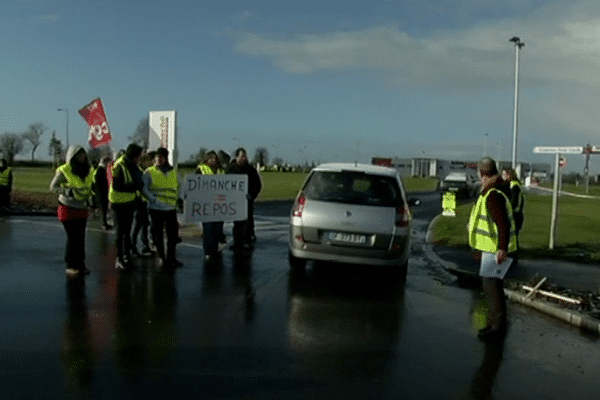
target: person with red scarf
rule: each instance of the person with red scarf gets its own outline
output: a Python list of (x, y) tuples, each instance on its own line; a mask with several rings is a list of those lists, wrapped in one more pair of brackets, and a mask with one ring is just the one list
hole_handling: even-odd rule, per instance
[(68, 276), (79, 276), (90, 273), (85, 264), (85, 232), (92, 196), (93, 173), (85, 149), (80, 146), (71, 146), (67, 151), (66, 163), (57, 168), (56, 173), (50, 185), (50, 189), (59, 195), (58, 199), (59, 205), (57, 211), (59, 221), (63, 224), (67, 236), (65, 252), (66, 272)]

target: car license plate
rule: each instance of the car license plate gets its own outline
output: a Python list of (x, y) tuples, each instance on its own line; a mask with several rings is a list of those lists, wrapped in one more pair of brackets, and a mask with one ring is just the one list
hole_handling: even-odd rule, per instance
[(368, 240), (366, 235), (338, 232), (328, 232), (326, 236), (327, 237), (327, 241), (331, 243), (352, 245), (363, 246), (369, 246)]

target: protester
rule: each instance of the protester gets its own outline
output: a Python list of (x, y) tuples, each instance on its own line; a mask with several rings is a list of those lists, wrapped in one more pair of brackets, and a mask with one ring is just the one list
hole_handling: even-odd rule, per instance
[[(177, 207), (180, 200), (179, 190), (181, 186), (176, 171), (168, 162), (168, 149), (160, 147), (156, 151), (154, 161), (154, 165), (145, 170), (143, 177), (144, 183), (143, 191), (148, 200), (148, 207), (152, 221), (152, 236), (160, 259), (161, 267), (166, 268), (175, 268), (183, 265), (175, 256), (178, 234)], [(165, 255), (163, 232), (166, 229), (167, 241), (167, 250)]]
[[(148, 208), (147, 205), (148, 201), (146, 196), (142, 192), (142, 196), (138, 199), (134, 213), (134, 220), (131, 240), (132, 244), (132, 253), (135, 255), (149, 256), (155, 254), (151, 249), (148, 232), (149, 222)], [(155, 152), (151, 152), (143, 155), (140, 159), (138, 167), (142, 173), (154, 163)], [(139, 253), (137, 249), (137, 244), (138, 238), (139, 236), (143, 247)]]
[[(215, 222), (202, 222), (203, 232), (203, 244), (205, 256), (205, 260), (208, 262), (215, 262), (219, 260), (219, 242), (224, 240), (223, 223), (222, 221)], [(223, 174), (224, 172), (221, 168), (221, 162), (216, 152), (214, 151), (210, 151), (205, 154), (203, 161), (197, 167), (196, 172), (204, 175)]]
[(505, 167), (502, 171), (502, 177), (504, 181), (509, 183), (510, 187), (510, 200), (513, 210), (517, 238), (522, 228), (524, 220), (524, 215), (523, 211), (524, 207), (524, 202), (523, 187), (521, 182), (518, 178), (514, 169), (510, 167)]
[(93, 188), (101, 211), (102, 225), (105, 230), (109, 230), (113, 228), (108, 222), (108, 209), (109, 201), (108, 197), (109, 189), (109, 185), (107, 175), (107, 166), (112, 160), (110, 156), (105, 156), (100, 159), (98, 167), (94, 170), (94, 181)]
[(468, 226), (469, 243), (471, 247), (482, 254), (481, 258), (480, 275), (482, 279), (484, 293), (488, 303), (488, 319), (487, 326), (479, 331), (478, 337), (484, 340), (500, 337), (504, 334), (506, 327), (506, 303), (503, 285), (503, 275), (501, 277), (489, 272), (490, 268), (486, 262), (495, 263), (493, 269), (498, 269), (497, 265), (506, 261), (509, 253), (517, 251), (517, 245), (514, 222), (510, 201), (503, 190), (504, 183), (499, 175), (495, 161), (490, 158), (483, 158), (478, 165), (478, 173), (482, 184), (482, 188), (476, 204), (472, 209)]
[(109, 198), (114, 212), (116, 223), (116, 236), (115, 241), (117, 252), (117, 258), (115, 264), (115, 268), (119, 270), (133, 269), (135, 266), (131, 259), (131, 234), (133, 215), (143, 187), (142, 173), (139, 169), (137, 165), (142, 152), (142, 148), (133, 142), (127, 148), (124, 155), (116, 160), (112, 168), (112, 184), (109, 191)]
[(59, 194), (58, 200), (59, 204), (57, 212), (59, 221), (63, 224), (67, 237), (65, 251), (66, 273), (69, 277), (90, 273), (85, 264), (85, 231), (89, 213), (88, 209), (92, 200), (92, 192), (93, 176), (87, 154), (82, 146), (71, 146), (68, 150), (65, 164), (58, 168), (50, 185), (51, 190)]
[(8, 167), (6, 159), (0, 159), (0, 208), (10, 208), (11, 204), (10, 198), (10, 194), (12, 190), (13, 176), (12, 172), (12, 168)]
[(253, 216), (254, 202), (262, 188), (261, 178), (255, 168), (248, 163), (247, 154), (245, 148), (238, 148), (235, 152), (235, 158), (228, 168), (227, 173), (232, 174), (244, 174), (248, 176), (248, 218), (243, 221), (235, 221), (233, 230), (234, 242), (233, 249), (249, 249), (256, 238), (254, 230), (254, 220)]

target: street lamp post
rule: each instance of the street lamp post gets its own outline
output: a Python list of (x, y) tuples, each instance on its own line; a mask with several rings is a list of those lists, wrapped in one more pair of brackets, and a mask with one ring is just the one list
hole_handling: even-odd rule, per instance
[(508, 40), (515, 44), (515, 85), (514, 106), (513, 129), (513, 138), (512, 161), (512, 168), (516, 170), (517, 147), (518, 113), (518, 100), (519, 70), (519, 50), (525, 45), (524, 42), (521, 42), (520, 38), (515, 36)]
[(64, 108), (58, 108), (57, 111), (65, 111), (66, 115), (66, 147), (68, 150), (69, 146), (69, 118), (68, 109)]

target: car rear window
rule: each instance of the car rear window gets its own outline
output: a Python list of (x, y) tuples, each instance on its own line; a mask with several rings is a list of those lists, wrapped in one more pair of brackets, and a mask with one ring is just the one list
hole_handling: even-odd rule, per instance
[(350, 171), (337, 172), (329, 171), (315, 171), (311, 175), (305, 186), (303, 191), (306, 198), (312, 200), (336, 202), (354, 204), (381, 206), (396, 206), (402, 203), (401, 193), (395, 180), (389, 177), (373, 175)]

